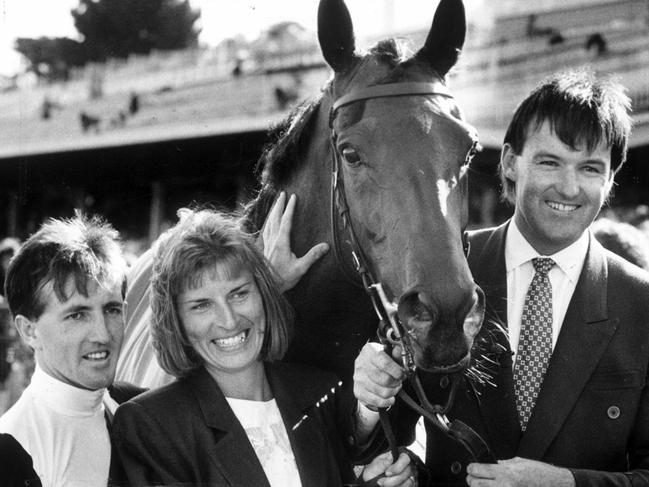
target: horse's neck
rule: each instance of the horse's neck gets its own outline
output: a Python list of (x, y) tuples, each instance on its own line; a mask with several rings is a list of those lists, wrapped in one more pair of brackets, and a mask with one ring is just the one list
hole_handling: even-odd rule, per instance
[(375, 334), (377, 323), (371, 304), (364, 290), (347, 279), (332, 262), (331, 256), (327, 256), (305, 276), (287, 295), (295, 310), (295, 333), (286, 360), (293, 362), (304, 363), (335, 372), (347, 386), (351, 384), (353, 364), (362, 346)]

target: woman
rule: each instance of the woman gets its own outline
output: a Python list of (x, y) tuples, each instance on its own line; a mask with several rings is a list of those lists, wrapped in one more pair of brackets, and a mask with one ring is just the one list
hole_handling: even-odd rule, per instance
[[(329, 374), (306, 367), (280, 363), (290, 338), (290, 308), (280, 293), (275, 277), (251, 237), (240, 230), (237, 221), (215, 212), (182, 210), (180, 222), (162, 237), (155, 253), (151, 295), (153, 343), (160, 366), (178, 379), (172, 383), (142, 395), (118, 409), (113, 422), (115, 442), (131, 485), (183, 483), (214, 486), (337, 486), (356, 481), (346, 453), (353, 422), (352, 408), (346, 408), (337, 393), (337, 379)], [(379, 486), (414, 485), (407, 455), (403, 454), (393, 466), (387, 457), (377, 457), (362, 473), (364, 481), (380, 475)]]

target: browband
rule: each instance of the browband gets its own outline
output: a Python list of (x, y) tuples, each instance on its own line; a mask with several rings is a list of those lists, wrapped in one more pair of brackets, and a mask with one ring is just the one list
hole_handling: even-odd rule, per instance
[(355, 90), (337, 99), (333, 105), (332, 110), (334, 112), (339, 108), (343, 106), (356, 101), (377, 98), (397, 96), (428, 95), (440, 95), (450, 98), (454, 97), (442, 82), (405, 82), (403, 83), (393, 83), (369, 86), (361, 89)]

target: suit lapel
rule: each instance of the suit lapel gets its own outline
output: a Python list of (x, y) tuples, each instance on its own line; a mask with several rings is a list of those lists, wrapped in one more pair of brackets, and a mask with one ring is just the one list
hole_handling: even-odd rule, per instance
[(608, 321), (607, 308), (607, 269), (606, 258), (602, 247), (591, 235), (589, 247), (583, 269), (567, 311), (555, 349), (552, 354), (540, 393), (526, 431), (521, 440), (517, 454), (522, 457), (539, 459), (543, 457), (548, 448), (560, 430), (600, 359), (617, 328), (617, 323)]
[(479, 232), (470, 237), (471, 249), (468, 259), (470, 268), (476, 282), (484, 291), (488, 305), (485, 315), (486, 320), (497, 322), (506, 328), (507, 324), (507, 284), (505, 258), (505, 239), (508, 222), (489, 232)]
[(489, 232), (482, 232), (471, 240), (472, 248), (469, 263), (476, 282), (485, 291), (487, 305), (483, 333), (499, 336), (498, 342), (506, 349), (500, 353), (499, 367), (494, 376), (495, 386), (487, 385), (481, 389), (481, 394), (477, 399), (484, 425), (491, 439), (490, 445), (499, 458), (507, 458), (512, 457), (520, 437), (520, 427), (518, 421), (512, 371), (511, 348), (507, 337), (498, 332), (492, 331), (496, 324), (507, 330), (507, 282), (505, 258), (505, 240), (508, 222)]
[(227, 401), (214, 380), (205, 369), (201, 369), (187, 379), (187, 384), (199, 404), (206, 426), (214, 430), (215, 443), (213, 450), (209, 450), (204, 453), (228, 481), (230, 485), (250, 485), (270, 487), (267, 478), (252, 446), (243, 428), (232, 411)]
[(319, 420), (312, 418), (304, 418), (305, 412), (316, 404), (323, 394), (322, 389), (313, 390), (303, 383), (303, 381), (291, 379), (291, 371), (280, 364), (267, 364), (266, 370), (268, 379), (282, 416), (300, 475), (302, 487), (313, 487), (323, 485), (330, 474), (321, 460), (322, 455), (316, 455), (312, 453), (327, 447), (323, 442), (322, 425)]

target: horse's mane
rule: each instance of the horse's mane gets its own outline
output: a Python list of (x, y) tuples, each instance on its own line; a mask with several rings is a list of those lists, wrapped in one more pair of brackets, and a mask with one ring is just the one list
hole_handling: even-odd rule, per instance
[(313, 130), (314, 121), (322, 100), (322, 93), (314, 99), (307, 100), (292, 110), (288, 116), (269, 131), (269, 142), (264, 146), (262, 153), (256, 165), (255, 172), (260, 183), (260, 188), (256, 197), (251, 200), (246, 206), (244, 214), (250, 231), (256, 231), (261, 229), (280, 187), (301, 163), (301, 158), (298, 156)]
[[(260, 185), (259, 193), (247, 205), (244, 211), (246, 221), (250, 231), (260, 230), (280, 188), (288, 179), (304, 162), (304, 150), (307, 141), (313, 133), (316, 116), (322, 103), (323, 93), (330, 88), (333, 77), (325, 85), (317, 96), (304, 102), (291, 111), (289, 115), (270, 130), (269, 135), (270, 140), (264, 147), (255, 169)], [(410, 51), (404, 41), (391, 38), (379, 42), (368, 50), (366, 58), (373, 57), (392, 68), (405, 60)], [(397, 69), (379, 83), (396, 82), (403, 74), (403, 69)], [(363, 104), (359, 104), (361, 118)], [(414, 56), (413, 62), (419, 62)]]

